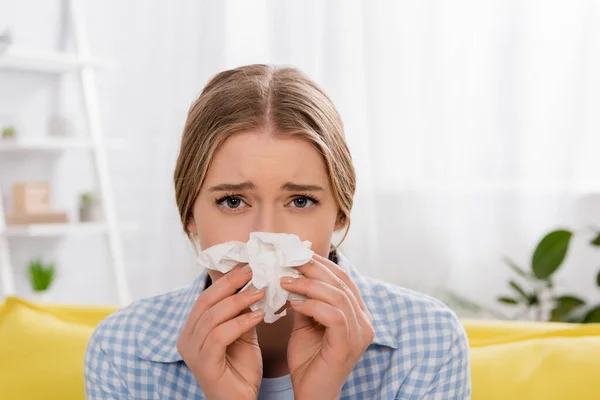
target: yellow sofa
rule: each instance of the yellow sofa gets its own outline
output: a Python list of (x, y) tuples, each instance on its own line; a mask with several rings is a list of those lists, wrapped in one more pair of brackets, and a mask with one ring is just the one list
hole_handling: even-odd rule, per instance
[[(600, 325), (480, 321), (464, 321), (463, 323), (470, 340), (473, 390), (473, 399), (510, 399), (577, 400), (600, 399)], [(84, 399), (83, 370), (83, 358), (86, 344), (96, 324), (116, 308), (35, 305), (16, 298), (8, 298), (4, 304), (0, 304), (0, 399), (7, 400), (36, 399)]]

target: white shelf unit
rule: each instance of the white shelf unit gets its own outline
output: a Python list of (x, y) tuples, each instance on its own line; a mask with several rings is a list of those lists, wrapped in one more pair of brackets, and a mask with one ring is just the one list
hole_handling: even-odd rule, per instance
[(12, 140), (4, 140), (0, 141), (0, 153), (27, 152), (52, 152), (81, 149), (84, 150), (92, 150), (97, 146), (103, 146), (108, 150), (126, 150), (128, 147), (127, 141), (120, 139), (106, 139), (103, 145), (95, 142), (88, 138), (79, 138), (75, 137), (71, 138), (63, 137), (34, 137), (30, 138), (19, 138)]
[(42, 224), (20, 225), (6, 225), (5, 210), (0, 192), (0, 278), (4, 296), (15, 295), (14, 268), (11, 264), (9, 241), (14, 238), (58, 237), (97, 234), (103, 235), (107, 240), (110, 264), (114, 278), (119, 302), (123, 305), (130, 303), (131, 299), (125, 270), (121, 240), (121, 229), (136, 229), (132, 224), (125, 225), (117, 220), (113, 191), (108, 168), (107, 150), (113, 148), (121, 149), (125, 147), (125, 141), (106, 139), (102, 128), (95, 75), (97, 68), (115, 67), (114, 63), (94, 59), (90, 53), (86, 34), (82, 0), (65, 0), (68, 9), (67, 18), (74, 41), (75, 53), (40, 51), (12, 46), (0, 55), (0, 71), (22, 71), (36, 73), (72, 73), (77, 75), (81, 87), (84, 109), (89, 136), (82, 138), (41, 137), (37, 138), (24, 138), (13, 141), (0, 141), (0, 153), (17, 152), (49, 152), (82, 149), (91, 150), (95, 175), (99, 190), (103, 221), (95, 223)]
[[(83, 223), (61, 223), (39, 224), (13, 225), (7, 225), (4, 234), (9, 238), (46, 237), (75, 236), (81, 236), (99, 234), (104, 234), (108, 232), (108, 225), (103, 222), (85, 222)], [(135, 230), (136, 226), (132, 223), (119, 224), (119, 228), (122, 232)]]
[(20, 71), (51, 73), (59, 73), (72, 71), (86, 67), (95, 68), (115, 68), (114, 63), (82, 57), (76, 54), (72, 54), (56, 52), (40, 52), (39, 50), (15, 47), (10, 47), (2, 54), (0, 54), (0, 68), (5, 69)]

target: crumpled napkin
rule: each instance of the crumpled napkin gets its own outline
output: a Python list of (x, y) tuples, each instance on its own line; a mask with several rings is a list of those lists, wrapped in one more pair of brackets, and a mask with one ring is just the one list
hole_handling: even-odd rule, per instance
[(297, 277), (302, 276), (294, 267), (303, 265), (311, 259), (314, 253), (311, 249), (312, 243), (308, 241), (301, 241), (297, 235), (284, 233), (251, 232), (248, 242), (233, 241), (215, 245), (200, 252), (197, 259), (201, 266), (224, 273), (228, 272), (239, 263), (248, 263), (253, 272), (252, 280), (241, 290), (246, 290), (252, 285), (258, 289), (267, 288), (265, 295), (261, 300), (250, 307), (252, 311), (263, 308), (265, 312), (264, 322), (271, 323), (286, 315), (285, 310), (278, 314), (274, 314), (290, 299), (304, 299), (304, 296), (290, 293), (280, 287), (280, 277), (289, 276)]

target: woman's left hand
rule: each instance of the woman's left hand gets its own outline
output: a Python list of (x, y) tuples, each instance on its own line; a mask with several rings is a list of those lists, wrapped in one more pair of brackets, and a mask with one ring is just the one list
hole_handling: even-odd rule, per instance
[(281, 278), (281, 287), (290, 292), (305, 295), (309, 299), (302, 301), (290, 301), (294, 312), (294, 326), (288, 345), (288, 367), (290, 372), (296, 399), (337, 399), (348, 376), (374, 338), (374, 331), (372, 325), (372, 317), (360, 295), (356, 285), (342, 268), (331, 261), (315, 254), (310, 262), (296, 269), (305, 276), (300, 278)]

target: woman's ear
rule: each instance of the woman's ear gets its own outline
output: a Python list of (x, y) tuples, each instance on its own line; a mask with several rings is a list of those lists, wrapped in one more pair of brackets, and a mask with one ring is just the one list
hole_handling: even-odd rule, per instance
[(192, 213), (191, 212), (188, 218), (186, 227), (188, 232), (195, 234), (197, 234), (197, 227)]
[(338, 231), (342, 229), (346, 226), (346, 218), (344, 214), (340, 211), (338, 214), (334, 228), (334, 231)]

